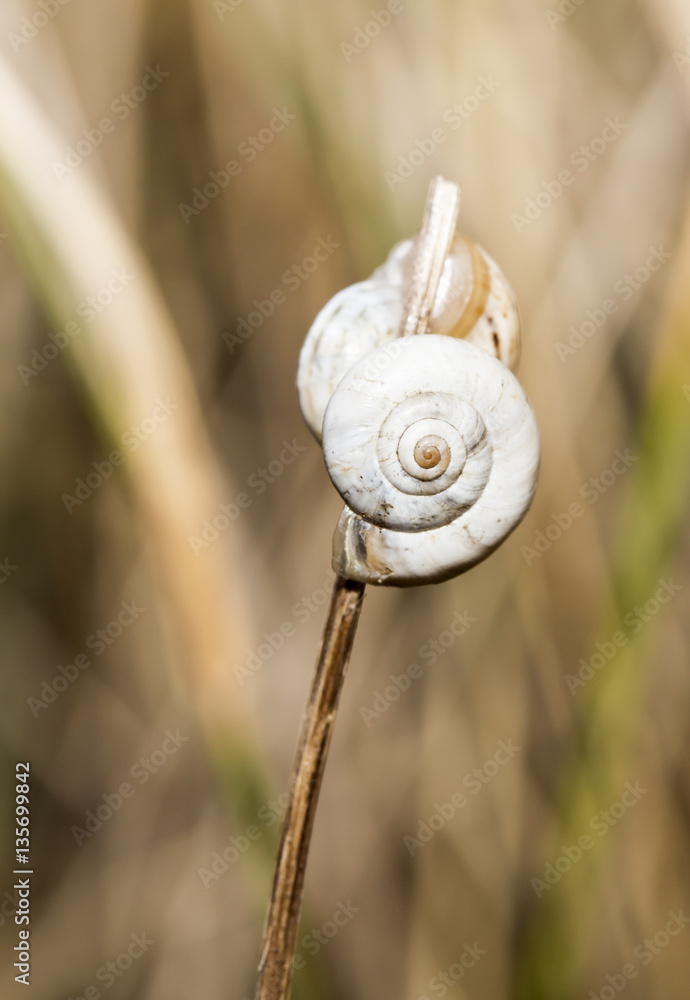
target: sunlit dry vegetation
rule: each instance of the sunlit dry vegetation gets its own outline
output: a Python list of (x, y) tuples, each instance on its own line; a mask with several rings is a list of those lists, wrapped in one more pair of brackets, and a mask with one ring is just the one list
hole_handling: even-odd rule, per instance
[[(324, 615), (333, 531), (341, 506), (298, 410), (294, 378), (300, 343), (317, 312), (338, 289), (367, 276), (394, 244), (417, 229), (430, 178), (438, 172), (462, 185), (461, 228), (499, 261), (519, 298), (524, 336), (520, 372), (543, 432), (543, 465), (538, 495), (524, 524), (490, 560), (449, 584), (406, 591), (369, 589), (342, 703), (313, 840), (294, 1000), (463, 996), (484, 1000), (608, 1000), (619, 987), (630, 1000), (681, 1000), (690, 974), (689, 928), (664, 929), (687, 901), (690, 864), (688, 482), (690, 443), (690, 9), (680, 0), (479, 3), (394, 0), (372, 21), (371, 5), (261, 0), (123, 0), (119, 3), (5, 0), (0, 11), (0, 288), (2, 293), (0, 614), (4, 649), (0, 713), (3, 795), (0, 951), (2, 996), (14, 996), (12, 781), (16, 760), (31, 762), (33, 1000), (89, 996), (242, 1000), (251, 995), (288, 773)], [(108, 985), (101, 970), (143, 932), (154, 942)]]

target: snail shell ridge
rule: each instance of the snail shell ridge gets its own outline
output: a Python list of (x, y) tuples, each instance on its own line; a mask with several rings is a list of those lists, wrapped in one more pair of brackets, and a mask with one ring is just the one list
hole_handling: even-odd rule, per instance
[(401, 585), (445, 580), (476, 564), (492, 552), (524, 517), (536, 489), (540, 452), (539, 436), (533, 412), (519, 383), (503, 364), (469, 342), (432, 334), (386, 343), (355, 364), (341, 381), (326, 409), (323, 431), (324, 454), (329, 475), (347, 505), (336, 534), (333, 567), (344, 575), (367, 582)]

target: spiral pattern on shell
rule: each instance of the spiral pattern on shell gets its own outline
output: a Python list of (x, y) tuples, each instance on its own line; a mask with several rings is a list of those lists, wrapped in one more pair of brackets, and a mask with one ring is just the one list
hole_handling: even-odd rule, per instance
[(339, 573), (367, 582), (403, 584), (446, 579), (486, 557), (523, 518), (535, 490), (540, 455), (539, 436), (532, 411), (519, 383), (505, 366), (469, 342), (432, 334), (393, 341), (380, 347), (355, 363), (342, 379), (327, 405), (323, 427), (323, 448), (328, 473), (347, 506), (336, 539), (340, 539), (334, 562)]

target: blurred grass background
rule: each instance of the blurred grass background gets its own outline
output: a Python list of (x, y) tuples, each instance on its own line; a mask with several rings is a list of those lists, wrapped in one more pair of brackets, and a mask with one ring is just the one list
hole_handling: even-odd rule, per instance
[[(17, 759), (32, 768), (32, 990), (36, 1000), (84, 996), (238, 998), (251, 996), (280, 810), (323, 619), (331, 535), (341, 507), (297, 408), (294, 377), (300, 344), (317, 311), (340, 287), (363, 278), (419, 223), (429, 179), (438, 172), (463, 185), (461, 228), (498, 260), (518, 294), (525, 333), (521, 374), (542, 428), (544, 455), (540, 488), (527, 520), (496, 556), (441, 588), (369, 591), (336, 730), (313, 842), (294, 1000), (457, 996), (541, 1000), (607, 999), (621, 982), (630, 1000), (685, 997), (690, 964), (687, 930), (663, 943), (664, 926), (688, 899), (690, 813), (688, 635), (690, 391), (690, 12), (679, 0), (595, 4), (408, 2), (365, 47), (369, 4), (125, 0), (117, 5), (6, 0), (0, 14), (0, 282), (2, 309), (0, 463), (2, 682), (0, 742), (2, 784), (0, 970), (2, 995), (14, 996), (13, 775)], [(412, 857), (403, 841), (459, 790), (468, 804)], [(376, 719), (363, 712), (413, 661), (425, 675)], [(135, 793), (87, 839), (72, 832), (127, 780)], [(123, 600), (146, 609), (98, 656), (88, 638), (117, 619)], [(125, 461), (69, 513), (64, 501), (116, 448)], [(108, 986), (99, 971), (144, 931), (155, 943)], [(601, 837), (591, 823), (637, 781), (646, 793)], [(92, 664), (43, 708), (30, 701), (85, 651)], [(595, 845), (548, 889), (534, 883), (588, 832)], [(385, 178), (439, 127), (447, 137), (399, 184)], [(189, 544), (240, 493), (247, 504), (210, 545)], [(572, 678), (622, 629), (626, 645), (572, 693)], [(477, 791), (471, 775), (510, 740), (521, 750)], [(428, 644), (446, 632), (458, 611), (477, 621), (434, 661)], [(671, 578), (681, 590), (639, 629), (637, 611)], [(561, 346), (611, 299), (618, 308), (569, 354)], [(36, 355), (71, 321), (81, 330), (39, 370)], [(232, 160), (240, 167), (207, 203), (197, 195)], [(334, 249), (312, 274), (307, 260), (321, 239)], [(642, 272), (652, 247), (671, 256), (657, 272)], [(159, 756), (168, 730), (188, 737), (173, 754)], [(279, 288), (284, 297), (268, 317), (250, 316)], [(176, 405), (164, 422), (147, 423), (162, 397)], [(73, 169), (56, 168), (81, 141), (87, 154)], [(628, 472), (608, 474), (618, 451), (635, 456)], [(597, 143), (608, 118), (621, 123), (614, 143)], [(459, 978), (466, 946), (487, 952)], [(131, 276), (119, 294), (106, 293), (114, 269)], [(294, 116), (280, 132), (264, 133), (277, 111)], [(141, 758), (165, 761), (140, 785)], [(113, 124), (91, 152), (83, 129), (97, 138), (104, 117)], [(489, 99), (473, 98), (481, 77), (495, 82)], [(574, 177), (556, 198), (554, 182), (565, 169)], [(123, 433), (145, 427), (136, 451)], [(239, 318), (256, 328), (237, 344)], [(101, 312), (84, 304), (101, 291)], [(286, 440), (297, 458), (280, 462)]]

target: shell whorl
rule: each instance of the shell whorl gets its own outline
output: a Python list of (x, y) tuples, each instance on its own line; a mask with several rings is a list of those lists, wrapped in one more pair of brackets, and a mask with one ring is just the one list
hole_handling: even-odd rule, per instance
[[(319, 441), (327, 402), (351, 365), (377, 347), (397, 338), (403, 309), (404, 290), (411, 274), (416, 239), (408, 239), (395, 246), (384, 264), (375, 270), (371, 278), (344, 289), (328, 302), (316, 318), (307, 336), (300, 355), (297, 381), (302, 414)], [(520, 326), (515, 297), (509, 284), (496, 264), (481, 247), (462, 236), (456, 235), (443, 269), (430, 320), (429, 332), (468, 340), (515, 370), (520, 354)]]
[(365, 582), (403, 586), (449, 579), (487, 557), (524, 517), (535, 491), (540, 457), (539, 435), (534, 414), (512, 370), (520, 354), (519, 320), (513, 292), (495, 263), (479, 246), (456, 234), (445, 259), (424, 334), (408, 336), (400, 321), (415, 259), (415, 239), (396, 245), (386, 261), (368, 280), (342, 290), (320, 311), (299, 355), (298, 384), (301, 412), (322, 446), (328, 474), (346, 504), (334, 538), (334, 568), (341, 576)]
[[(404, 583), (455, 575), (469, 560), (478, 561), (495, 548), (523, 517), (534, 491), (539, 462), (539, 438), (533, 413), (517, 380), (502, 364), (468, 342), (433, 334), (403, 339), (381, 347), (354, 365), (343, 379), (328, 404), (323, 426), (325, 462), (331, 479), (356, 520), (350, 530), (351, 542), (341, 553), (348, 575), (371, 582)], [(413, 554), (398, 565), (400, 554)], [(372, 574), (371, 553), (377, 568)]]

